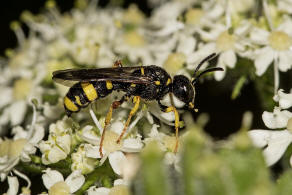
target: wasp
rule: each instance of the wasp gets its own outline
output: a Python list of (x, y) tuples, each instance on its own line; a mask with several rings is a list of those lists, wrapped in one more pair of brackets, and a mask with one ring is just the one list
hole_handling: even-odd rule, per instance
[(124, 67), (120, 61), (116, 61), (112, 68), (86, 69), (71, 69), (61, 70), (53, 72), (53, 79), (55, 82), (71, 87), (64, 99), (64, 107), (67, 115), (70, 117), (72, 113), (78, 112), (83, 108), (87, 106), (92, 102), (107, 96), (113, 91), (122, 91), (125, 93), (121, 99), (112, 103), (106, 116), (104, 128), (101, 136), (100, 147), (100, 155), (103, 156), (102, 151), (102, 147), (106, 129), (110, 122), (112, 117), (113, 110), (118, 108), (122, 103), (132, 97), (134, 105), (130, 112), (121, 134), (117, 140), (117, 144), (120, 142), (128, 127), (134, 114), (137, 112), (141, 100), (149, 101), (153, 100), (157, 101), (160, 107), (163, 112), (173, 112), (175, 117), (176, 146), (174, 152), (176, 152), (178, 147), (179, 113), (171, 100), (171, 106), (164, 106), (161, 102), (165, 95), (169, 94), (171, 98), (175, 97), (186, 105), (189, 109), (194, 109), (195, 89), (195, 85), (198, 79), (207, 72), (218, 71), (223, 71), (222, 68), (215, 67), (206, 69), (198, 74), (199, 69), (204, 63), (212, 59), (217, 55), (214, 53), (202, 60), (196, 68), (193, 75), (192, 80), (183, 75), (176, 75), (172, 78), (163, 68), (155, 65), (146, 66)]

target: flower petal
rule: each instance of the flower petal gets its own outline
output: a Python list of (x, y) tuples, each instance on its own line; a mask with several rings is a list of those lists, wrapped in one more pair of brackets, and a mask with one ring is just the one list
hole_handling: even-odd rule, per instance
[(27, 106), (25, 101), (18, 101), (14, 103), (10, 106), (10, 115), (12, 126), (14, 126), (20, 124), (22, 122), (27, 109)]
[(228, 67), (233, 68), (235, 67), (236, 62), (237, 58), (236, 60), (236, 55), (234, 51), (233, 50), (229, 50), (224, 52), (219, 56), (222, 56), (222, 59), (223, 63), (227, 65)]
[(123, 142), (123, 146), (122, 150), (128, 152), (138, 152), (142, 149), (143, 145), (143, 144), (140, 138), (127, 138), (129, 139), (125, 139)]
[(287, 70), (291, 68), (292, 62), (292, 51), (289, 50), (285, 52), (279, 52), (279, 68), (282, 72), (286, 72)]
[(6, 194), (9, 195), (17, 195), (19, 188), (19, 183), (17, 177), (13, 177), (9, 176), (6, 178), (8, 178), (8, 182), (9, 188)]
[(126, 162), (126, 158), (124, 154), (120, 151), (116, 151), (114, 152), (109, 154), (109, 161), (111, 165), (111, 166), (116, 174), (121, 175), (122, 173), (122, 168), (123, 164), (127, 163)]
[(47, 189), (49, 189), (56, 183), (62, 181), (64, 181), (63, 175), (59, 172), (55, 170), (52, 170), (49, 168), (45, 170), (45, 174), (42, 175), (42, 179), (44, 184)]
[(259, 77), (260, 76), (266, 71), (268, 67), (272, 62), (274, 58), (274, 54), (273, 50), (269, 47), (264, 47), (264, 48), (257, 50), (258, 55), (257, 56), (255, 60), (256, 73)]
[(270, 166), (277, 162), (281, 157), (284, 153), (286, 149), (292, 141), (292, 134), (287, 130), (278, 131), (266, 130), (253, 130), (248, 132), (249, 135), (256, 147), (263, 147), (268, 146), (263, 150), (263, 154), (265, 158), (267, 165)]
[(282, 89), (281, 88), (278, 92), (278, 93), (274, 98), (275, 101), (279, 102), (279, 106), (283, 109), (287, 109), (291, 107), (292, 105), (292, 93), (284, 93)]
[(86, 157), (95, 158), (101, 158), (99, 151), (99, 148), (101, 147), (97, 146), (93, 146), (90, 144), (86, 144), (85, 143), (84, 148), (86, 155)]
[(288, 120), (292, 117), (292, 113), (286, 110), (282, 111), (277, 107), (276, 106), (273, 112), (273, 113), (265, 111), (262, 116), (262, 118), (266, 126), (272, 129), (281, 128), (285, 128), (287, 125)]
[(85, 181), (85, 177), (82, 175), (80, 170), (75, 170), (77, 171), (73, 171), (66, 179), (65, 182), (70, 188), (70, 193), (74, 193), (75, 192), (82, 186)]
[(282, 131), (271, 131), (271, 135), (267, 148), (265, 148), (263, 152), (267, 165), (270, 166), (277, 162), (282, 156), (290, 144), (292, 140), (292, 136), (290, 132), (286, 130)]
[(94, 186), (90, 187), (87, 191), (87, 194), (90, 195), (109, 195), (110, 191), (110, 190), (109, 188), (101, 187), (97, 188)]

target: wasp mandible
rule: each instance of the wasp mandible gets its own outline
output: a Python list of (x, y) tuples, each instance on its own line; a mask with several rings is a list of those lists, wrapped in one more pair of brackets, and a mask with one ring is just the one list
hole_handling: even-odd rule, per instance
[(148, 101), (156, 100), (163, 112), (173, 112), (175, 116), (176, 145), (174, 152), (176, 152), (178, 147), (179, 114), (172, 100), (171, 106), (164, 106), (161, 102), (165, 95), (169, 94), (172, 99), (174, 96), (185, 104), (189, 109), (194, 109), (195, 85), (200, 76), (208, 72), (217, 71), (223, 71), (223, 69), (218, 67), (209, 68), (198, 74), (199, 69), (204, 63), (212, 59), (216, 56), (215, 52), (201, 61), (195, 70), (191, 80), (183, 75), (175, 75), (172, 79), (170, 76), (164, 69), (156, 65), (128, 67), (123, 67), (121, 61), (116, 61), (112, 68), (86, 69), (71, 69), (61, 70), (53, 72), (53, 80), (61, 84), (71, 87), (64, 99), (64, 107), (67, 115), (69, 116), (73, 113), (79, 112), (81, 108), (88, 106), (92, 102), (100, 98), (104, 98), (105, 97), (115, 90), (123, 91), (125, 93), (121, 99), (112, 103), (106, 116), (104, 128), (101, 136), (100, 147), (100, 155), (103, 156), (102, 151), (102, 147), (106, 129), (110, 122), (112, 117), (113, 110), (118, 108), (122, 103), (132, 97), (133, 99), (134, 106), (131, 110), (122, 132), (117, 140), (117, 144), (120, 142), (128, 127), (133, 116), (138, 110), (141, 99)]

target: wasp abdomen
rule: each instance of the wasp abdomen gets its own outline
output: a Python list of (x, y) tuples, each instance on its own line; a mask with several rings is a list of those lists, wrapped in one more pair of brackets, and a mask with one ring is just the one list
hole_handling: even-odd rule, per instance
[(64, 105), (67, 115), (69, 116), (74, 112), (78, 112), (82, 108), (86, 107), (90, 103), (98, 99), (106, 96), (112, 92), (113, 86), (111, 82), (112, 81), (98, 81), (94, 82), (81, 82), (77, 83), (70, 88), (67, 94), (64, 99)]

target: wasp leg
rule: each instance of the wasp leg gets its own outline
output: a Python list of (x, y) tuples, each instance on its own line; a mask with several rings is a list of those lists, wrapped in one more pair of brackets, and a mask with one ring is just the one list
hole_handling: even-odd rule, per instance
[(100, 149), (99, 147), (100, 156), (103, 157), (102, 150), (103, 143), (105, 135), (105, 133), (106, 129), (110, 122), (112, 117), (112, 114), (113, 110), (118, 108), (124, 101), (128, 99), (128, 97), (127, 96), (123, 96), (120, 101), (114, 101), (111, 105), (109, 110), (106, 116), (105, 123), (102, 133), (100, 143)]
[(130, 123), (132, 117), (137, 111), (139, 107), (140, 101), (141, 98), (138, 96), (134, 96), (133, 99), (133, 103), (135, 104), (131, 111), (125, 124), (122, 132), (117, 140), (117, 144), (118, 143), (120, 142), (128, 127)]
[(123, 67), (121, 60), (118, 60), (114, 62), (113, 67), (115, 68), (119, 67)]
[(175, 122), (176, 138), (176, 143), (174, 151), (174, 153), (176, 153), (178, 148), (179, 142), (179, 137), (178, 133), (179, 127), (179, 115), (177, 109), (173, 106), (169, 106), (171, 107), (168, 107), (163, 111), (167, 113), (170, 112), (174, 112), (175, 118)]

